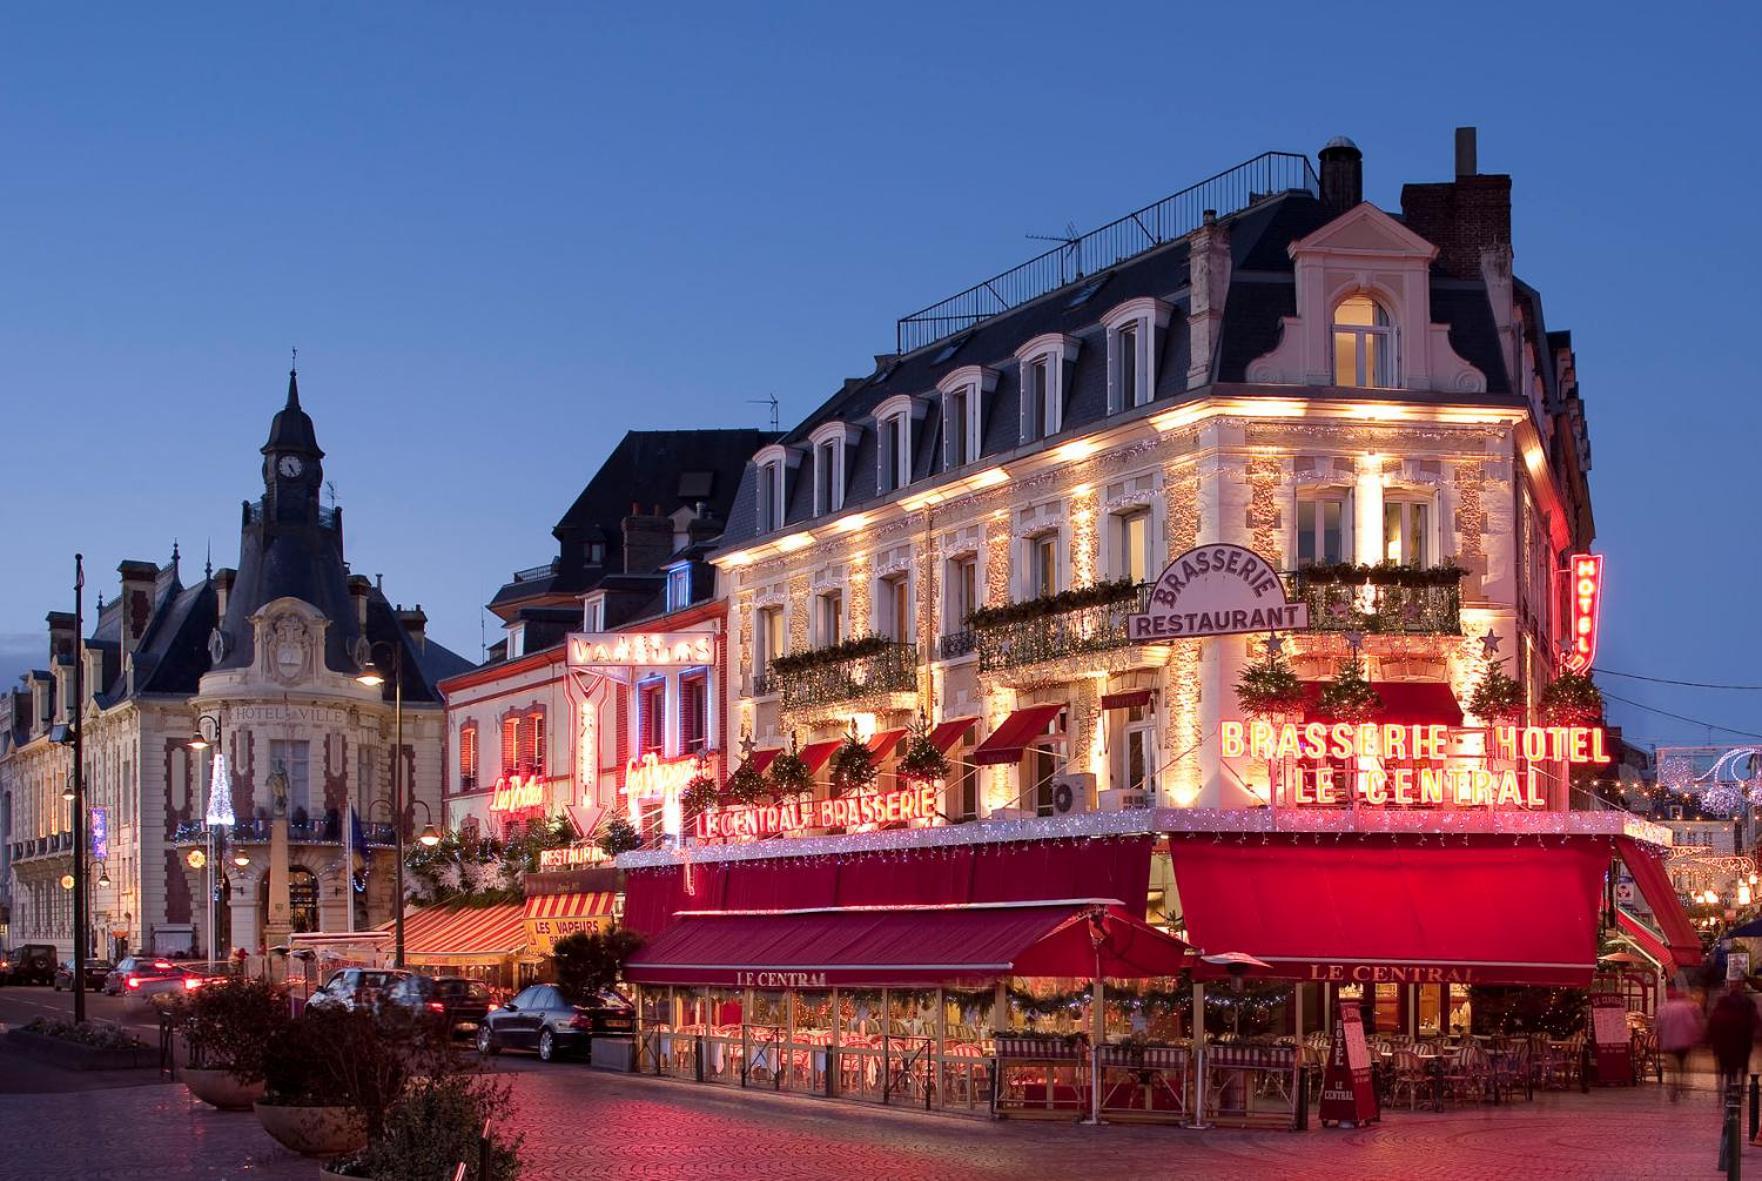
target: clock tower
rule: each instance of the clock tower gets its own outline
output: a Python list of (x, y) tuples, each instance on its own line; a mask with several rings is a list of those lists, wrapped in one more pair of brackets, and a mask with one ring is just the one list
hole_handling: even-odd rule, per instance
[(274, 416), (268, 440), (261, 449), (264, 458), (263, 475), (265, 486), (264, 508), (266, 517), (280, 523), (317, 522), (321, 484), (323, 451), (318, 447), (312, 422), (300, 405), (296, 370), (290, 370), (286, 405)]

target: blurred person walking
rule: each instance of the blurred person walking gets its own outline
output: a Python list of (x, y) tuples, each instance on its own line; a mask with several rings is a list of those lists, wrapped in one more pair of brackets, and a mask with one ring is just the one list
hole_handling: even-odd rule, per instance
[(1674, 987), (1669, 990), (1667, 1000), (1659, 1007), (1656, 1017), (1656, 1028), (1660, 1050), (1674, 1060), (1668, 1095), (1675, 1103), (1686, 1083), (1687, 1059), (1689, 1053), (1704, 1040), (1706, 1031), (1704, 1015), (1699, 1005)]

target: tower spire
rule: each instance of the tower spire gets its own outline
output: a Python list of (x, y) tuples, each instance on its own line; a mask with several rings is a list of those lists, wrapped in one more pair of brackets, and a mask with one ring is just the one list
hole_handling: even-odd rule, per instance
[(299, 410), (300, 406), (297, 383), (297, 346), (291, 350), (291, 359), (287, 400), (286, 407)]

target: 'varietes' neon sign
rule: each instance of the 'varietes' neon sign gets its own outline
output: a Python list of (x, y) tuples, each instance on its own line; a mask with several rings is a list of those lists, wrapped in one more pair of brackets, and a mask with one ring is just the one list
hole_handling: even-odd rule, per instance
[(1565, 662), (1572, 671), (1583, 674), (1591, 668), (1597, 648), (1603, 567), (1603, 555), (1579, 554), (1572, 557), (1568, 566), (1570, 635), (1569, 648)]
[(523, 777), (518, 775), (498, 780), (489, 807), (492, 812), (523, 811), (541, 808), (545, 805), (544, 794), (545, 779), (536, 776)]

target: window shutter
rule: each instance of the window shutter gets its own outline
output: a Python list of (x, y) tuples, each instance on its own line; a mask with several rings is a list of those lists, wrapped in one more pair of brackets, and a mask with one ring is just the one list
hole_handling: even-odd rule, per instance
[(1018, 375), (1019, 441), (1024, 442), (1029, 441), (1029, 432), (1031, 420), (1031, 399), (1033, 395), (1031, 375), (1031, 363), (1024, 361), (1018, 365)]
[(502, 728), (501, 772), (504, 777), (516, 773), (520, 753), (518, 748), (520, 727), (518, 718), (511, 716), (503, 719)]
[(542, 710), (531, 715), (528, 720), (526, 740), (527, 748), (524, 761), (532, 774), (542, 775), (545, 771), (545, 715)]
[(1119, 412), (1123, 407), (1124, 399), (1123, 366), (1129, 362), (1126, 353), (1126, 337), (1116, 329), (1110, 329), (1106, 335), (1107, 353), (1107, 411), (1110, 415)]

